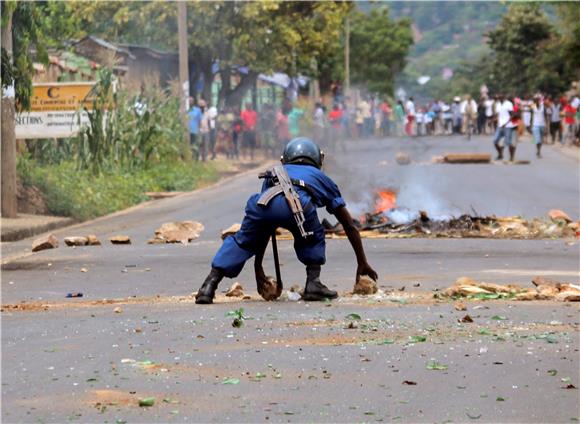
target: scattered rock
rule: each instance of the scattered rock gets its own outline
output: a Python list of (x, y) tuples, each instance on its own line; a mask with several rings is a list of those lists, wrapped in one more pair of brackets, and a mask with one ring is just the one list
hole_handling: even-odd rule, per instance
[(244, 295), (242, 298), (242, 300), (250, 300), (253, 298), (249, 295)]
[(186, 244), (191, 241), (198, 238), (202, 231), (204, 230), (204, 226), (200, 222), (192, 221), (177, 221), (175, 222), (170, 222), (162, 224), (162, 226), (155, 231), (155, 239), (163, 240), (166, 243), (179, 243)]
[(32, 246), (32, 252), (36, 252), (48, 249), (58, 248), (58, 240), (52, 233), (50, 235), (43, 237), (37, 239), (33, 241)]
[(301, 286), (297, 284), (295, 284), (291, 286), (289, 290), (291, 292), (298, 293), (302, 295), (303, 291)]
[(91, 234), (87, 236), (86, 237), (87, 241), (87, 245), (92, 246), (100, 246), (101, 244), (100, 240), (98, 239), (96, 235)]
[(455, 310), (460, 311), (466, 311), (467, 309), (466, 305), (464, 303), (460, 302), (456, 302), (454, 305)]
[(112, 244), (131, 244), (131, 240), (129, 236), (119, 235), (115, 236), (114, 236), (109, 239)]
[(465, 323), (473, 323), (473, 320), (471, 316), (470, 315), (466, 315), (462, 318), (461, 318), (460, 322)]
[(82, 268), (81, 267), (80, 272), (85, 273), (89, 272), (88, 271), (88, 269), (86, 268)]
[(299, 301), (302, 297), (302, 296), (299, 292), (293, 291), (288, 291), (286, 295), (287, 295), (287, 299), (290, 301)]
[(267, 301), (271, 301), (277, 299), (282, 293), (282, 284), (278, 284), (275, 278), (268, 276), (266, 282), (258, 284), (258, 293)]
[(398, 164), (401, 165), (407, 165), (411, 163), (411, 160), (409, 155), (405, 153), (401, 152), (398, 152), (396, 155), (395, 159)]
[(237, 282), (234, 282), (228, 291), (225, 295), (225, 296), (230, 297), (243, 297), (244, 295), (243, 288), (241, 284)]
[(227, 237), (235, 234), (240, 230), (241, 226), (241, 224), (237, 223), (235, 223), (226, 229), (221, 232), (221, 239), (223, 240)]
[(548, 212), (548, 217), (553, 220), (556, 221), (561, 220), (566, 222), (567, 223), (571, 223), (572, 219), (564, 212), (560, 210), (554, 209), (553, 209)]
[(355, 284), (353, 290), (353, 294), (366, 295), (371, 295), (377, 293), (378, 289), (376, 282), (368, 276), (361, 276)]
[(122, 308), (120, 307), (115, 307), (113, 310), (113, 312), (119, 314), (123, 312)]
[(551, 279), (539, 276), (537, 276), (532, 279), (532, 285), (533, 283), (536, 287), (543, 286), (553, 286), (557, 288), (559, 288), (560, 287), (562, 283)]
[(77, 236), (72, 236), (70, 237), (66, 237), (65, 236), (64, 241), (67, 246), (84, 246), (88, 244), (88, 240), (87, 237)]
[(160, 238), (152, 238), (147, 241), (148, 244), (166, 244), (166, 241), (164, 239)]

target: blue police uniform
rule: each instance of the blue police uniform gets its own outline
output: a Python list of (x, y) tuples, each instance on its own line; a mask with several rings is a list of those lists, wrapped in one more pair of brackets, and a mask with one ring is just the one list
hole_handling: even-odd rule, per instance
[[(307, 189), (298, 186), (294, 186), (299, 195), (305, 217), (304, 229), (314, 234), (303, 240), (289, 206), (283, 194), (279, 194), (270, 201), (266, 207), (257, 204), (260, 194), (255, 194), (250, 197), (246, 205), (245, 214), (240, 230), (234, 235), (226, 238), (212, 261), (212, 267), (221, 270), (226, 277), (233, 278), (240, 274), (245, 262), (265, 246), (274, 230), (279, 227), (289, 230), (294, 235), (294, 248), (299, 260), (306, 265), (323, 265), (325, 261), (325, 244), (324, 229), (320, 223), (316, 211), (317, 207), (326, 207), (327, 211), (332, 214), (340, 207), (345, 205), (338, 186), (326, 175), (319, 169), (313, 166), (302, 164), (288, 164), (283, 165), (291, 179), (304, 181)], [(262, 189), (262, 193), (272, 185), (271, 179), (265, 179)]]

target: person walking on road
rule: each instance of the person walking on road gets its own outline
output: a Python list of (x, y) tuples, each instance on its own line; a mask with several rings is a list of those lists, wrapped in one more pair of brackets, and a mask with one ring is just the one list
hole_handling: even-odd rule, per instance
[(258, 121), (258, 117), (257, 112), (253, 109), (252, 104), (248, 102), (245, 109), (241, 113), (241, 119), (243, 122), (243, 131), (242, 148), (244, 159), (246, 155), (248, 148), (250, 152), (250, 159), (253, 160), (256, 146), (256, 126)]
[(209, 120), (210, 122), (209, 113), (206, 108), (206, 104), (204, 100), (200, 98), (199, 105), (202, 115), (199, 128), (200, 138), (201, 142), (199, 146), (198, 158), (205, 162), (207, 157), (209, 142), (210, 127)]
[(512, 118), (514, 109), (513, 103), (507, 99), (506, 99), (504, 95), (499, 95), (498, 122), (498, 126), (494, 137), (493, 142), (498, 154), (496, 160), (503, 160), (503, 152), (504, 146), (500, 146), (500, 142), (503, 138), (504, 145), (509, 147), (510, 161), (513, 161), (515, 156), (515, 146), (512, 145), (513, 138), (513, 134), (517, 125), (512, 122)]
[(188, 122), (190, 138), (190, 147), (194, 158), (199, 159), (199, 144), (201, 140), (199, 138), (199, 130), (202, 117), (202, 112), (200, 108), (196, 103), (194, 98), (190, 96), (189, 101), (191, 107), (188, 113)]
[(403, 134), (403, 130), (405, 122), (405, 112), (403, 104), (401, 100), (398, 100), (394, 110), (395, 120), (395, 135), (398, 136), (402, 136)]
[(571, 145), (574, 144), (576, 135), (576, 109), (571, 102), (564, 99), (563, 105), (563, 109), (565, 132), (565, 141)]
[(542, 158), (541, 149), (545, 133), (546, 119), (546, 113), (544, 104), (540, 96), (536, 96), (530, 108), (531, 115), (530, 120), (532, 128), (533, 139), (536, 146), (536, 154), (537, 158)]
[(552, 100), (550, 97), (547, 110), (550, 120), (550, 128), (549, 126), (551, 140), (551, 144), (555, 144), (556, 136), (559, 142), (563, 144), (563, 137), (561, 123), (561, 104), (556, 100)]
[(413, 97), (409, 97), (409, 98), (405, 105), (406, 118), (405, 133), (409, 136), (413, 136), (413, 128), (416, 115), (415, 105), (413, 99)]

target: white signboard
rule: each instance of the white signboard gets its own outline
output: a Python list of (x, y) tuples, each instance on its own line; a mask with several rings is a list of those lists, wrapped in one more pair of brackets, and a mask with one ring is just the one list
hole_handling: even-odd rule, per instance
[(31, 105), (30, 110), (15, 115), (15, 130), (17, 139), (58, 138), (65, 138), (73, 136), (78, 132), (81, 126), (88, 123), (88, 117), (85, 111), (80, 114), (80, 126), (78, 111), (83, 107), (92, 109), (92, 102), (86, 98), (95, 82), (74, 83), (52, 83), (34, 84), (30, 101)]

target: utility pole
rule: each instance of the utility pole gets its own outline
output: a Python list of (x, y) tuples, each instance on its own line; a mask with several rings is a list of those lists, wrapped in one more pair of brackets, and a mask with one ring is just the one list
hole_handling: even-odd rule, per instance
[(180, 98), (180, 113), (184, 124), (183, 147), (183, 155), (186, 161), (190, 161), (192, 156), (189, 140), (189, 135), (187, 113), (189, 105), (189, 81), (188, 58), (187, 16), (187, 6), (185, 1), (177, 1), (178, 23), (179, 64)]
[[(15, 98), (14, 81), (12, 86), (2, 90), (1, 109), (1, 212), (1, 216), (7, 218), (17, 218), (16, 155), (15, 122)], [(9, 4), (3, 2), (2, 7), (6, 8), (7, 20), (6, 24), (2, 29), (2, 47), (6, 50), (9, 59), (12, 63), (13, 50), (12, 41), (12, 10)]]
[(345, 71), (344, 92), (344, 96), (350, 96), (350, 18), (347, 16), (345, 20), (345, 45), (344, 49), (345, 63)]

